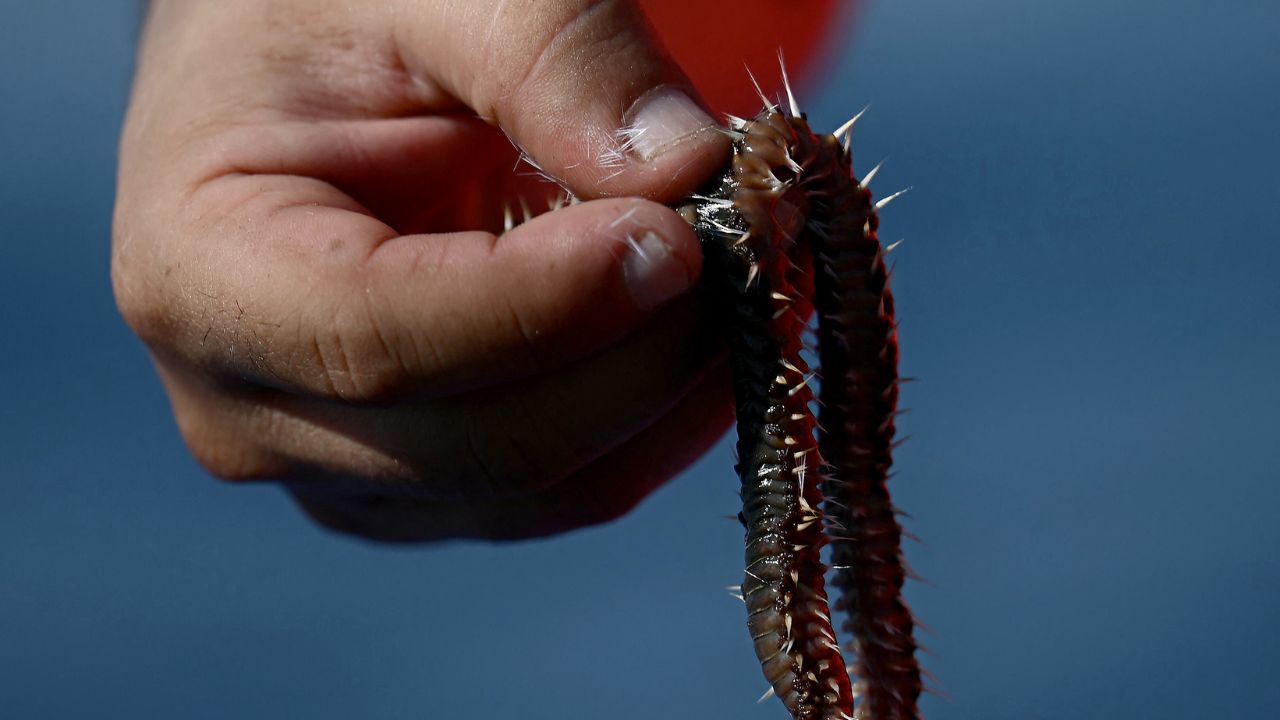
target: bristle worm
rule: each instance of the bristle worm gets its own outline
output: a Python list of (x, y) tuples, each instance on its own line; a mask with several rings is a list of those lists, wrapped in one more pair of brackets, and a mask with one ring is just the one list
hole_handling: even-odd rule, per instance
[[(737, 138), (730, 168), (709, 187), (678, 208), (703, 240), (706, 282), (730, 348), (738, 418), (737, 469), (741, 483), (746, 534), (746, 571), (742, 586), (751, 638), (772, 691), (798, 720), (913, 720), (919, 717), (916, 701), (921, 689), (912, 617), (900, 594), (907, 573), (900, 551), (902, 532), (886, 488), (894, 441), (899, 378), (897, 332), (885, 252), (877, 237), (878, 211), (902, 192), (873, 203), (867, 184), (880, 168), (878, 164), (859, 181), (853, 174), (848, 142), (861, 111), (829, 136), (813, 133), (786, 83), (786, 104), (770, 102), (752, 77), (765, 107), (754, 119), (728, 118)], [(843, 592), (835, 606), (849, 614), (841, 628), (850, 635), (854, 655), (848, 668), (835, 640), (820, 550), (830, 543), (835, 586)], [(817, 368), (811, 370), (802, 353), (809, 314), (817, 314)], [(820, 376), (820, 393), (815, 396), (811, 380)]]

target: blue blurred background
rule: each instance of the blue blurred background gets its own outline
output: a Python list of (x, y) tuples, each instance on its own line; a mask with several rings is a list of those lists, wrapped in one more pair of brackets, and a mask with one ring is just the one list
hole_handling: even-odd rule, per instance
[[(870, 101), (855, 144), (861, 168), (888, 156), (879, 193), (914, 185), (882, 218), (885, 239), (907, 238), (896, 255), (905, 373), (923, 379), (908, 386), (895, 492), (922, 541), (907, 548), (910, 561), (927, 582), (909, 587), (942, 694), (924, 700), (931, 719), (1271, 718), (1280, 706), (1280, 485), (1280, 280), (1280, 4), (1268, 1), (923, 0), (870, 3), (827, 78), (802, 98), (816, 126), (830, 128)], [(107, 275), (115, 143), (127, 91), (136, 11), (132, 0), (3, 0), (0, 33), (0, 227), (6, 240), (0, 259), (0, 476), (0, 716), (18, 718), (783, 718), (780, 704), (754, 704), (764, 687), (736, 602), (721, 589), (738, 581), (741, 553), (731, 464), (726, 444), (620, 522), (556, 539), (501, 547), (467, 544), (411, 549), (380, 548), (331, 535), (308, 523), (276, 488), (229, 487), (207, 477), (186, 454), (144, 351), (115, 313)]]

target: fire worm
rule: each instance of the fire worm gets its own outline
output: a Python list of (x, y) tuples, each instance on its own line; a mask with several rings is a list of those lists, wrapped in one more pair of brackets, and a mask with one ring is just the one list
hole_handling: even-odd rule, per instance
[[(902, 531), (886, 487), (893, 443), (898, 386), (898, 344), (884, 248), (877, 239), (878, 210), (897, 195), (874, 202), (867, 186), (878, 166), (860, 181), (853, 175), (849, 141), (856, 116), (829, 136), (813, 133), (787, 85), (787, 105), (768, 101), (755, 119), (728, 118), (734, 150), (730, 167), (707, 189), (677, 208), (698, 234), (704, 247), (706, 280), (718, 319), (727, 332), (736, 398), (738, 464), (746, 532), (745, 575), (741, 588), (754, 647), (771, 688), (797, 720), (908, 720), (918, 718), (917, 700), (921, 687), (912, 616), (900, 594), (906, 572), (900, 549)], [(847, 666), (832, 623), (820, 550), (830, 543), (833, 571), (852, 659)], [(805, 345), (804, 336), (816, 313), (816, 348)], [(816, 353), (818, 370), (805, 363), (806, 349)]]

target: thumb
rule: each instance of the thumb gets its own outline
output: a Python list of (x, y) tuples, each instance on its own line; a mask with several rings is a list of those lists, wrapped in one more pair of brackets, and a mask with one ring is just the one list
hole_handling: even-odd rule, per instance
[(558, 179), (580, 196), (638, 195), (666, 202), (694, 191), (725, 159), (729, 144), (698, 97), (687, 77), (661, 46), (643, 14), (631, 0), (482, 0), (464, 3), (439, 3), (405, 0), (393, 34), (411, 75), (441, 86), (486, 119), (499, 125), (540, 169)]

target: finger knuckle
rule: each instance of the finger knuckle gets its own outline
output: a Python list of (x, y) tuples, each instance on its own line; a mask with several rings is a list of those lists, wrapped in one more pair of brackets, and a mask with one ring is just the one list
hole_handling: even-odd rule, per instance
[(281, 466), (260, 449), (241, 440), (227, 437), (211, 419), (190, 412), (180, 412), (177, 419), (180, 431), (185, 443), (195, 459), (207, 472), (220, 479), (235, 483), (267, 480), (279, 477), (285, 472)]
[[(565, 0), (534, 16), (540, 20), (540, 28), (529, 28), (529, 13), (512, 10), (494, 19), (494, 28), (489, 45), (483, 53), (483, 71), (475, 74), (476, 90), (474, 96), (493, 109), (493, 114), (502, 119), (528, 88), (536, 87), (547, 81), (540, 73), (548, 67), (555, 73), (566, 68), (569, 58), (563, 55), (567, 48), (573, 51), (594, 44), (599, 34), (612, 34), (624, 32), (606, 20), (610, 15), (610, 9), (619, 6), (618, 0)], [(515, 44), (505, 41), (511, 37), (537, 38), (530, 45)]]
[(389, 402), (402, 398), (412, 392), (412, 376), (402, 359), (382, 332), (374, 319), (364, 314), (352, 316), (343, 311), (335, 314), (316, 331), (311, 339), (311, 354), (325, 392), (335, 398), (344, 402), (359, 404), (376, 404)]
[(114, 294), (118, 311), (126, 323), (141, 340), (151, 348), (160, 348), (172, 343), (178, 323), (174, 305), (161, 301), (149, 290), (133, 270), (117, 254), (113, 259), (111, 273)]

